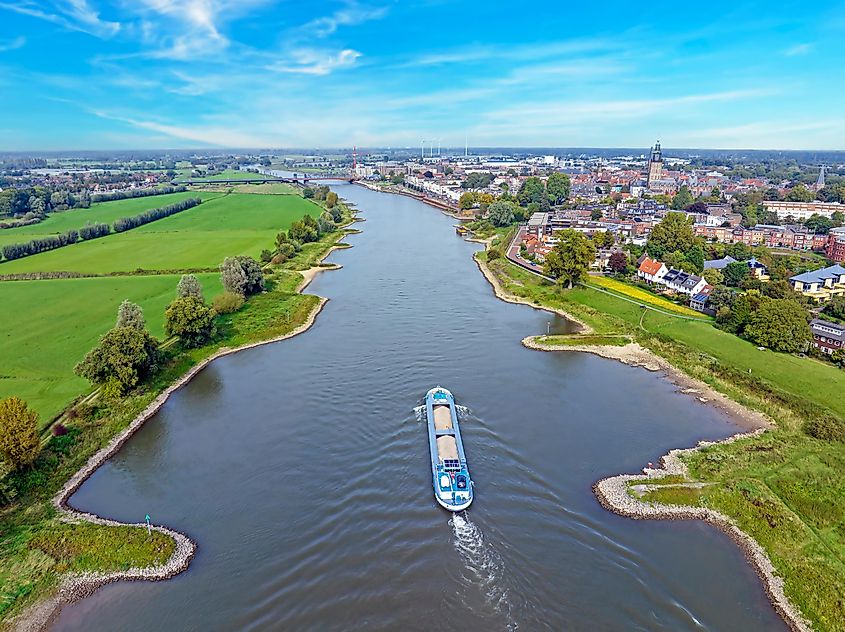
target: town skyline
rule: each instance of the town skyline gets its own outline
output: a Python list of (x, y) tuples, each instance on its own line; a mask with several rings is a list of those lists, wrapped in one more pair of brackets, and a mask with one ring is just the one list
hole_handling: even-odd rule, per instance
[(715, 2), (704, 16), (697, 6), (678, 7), (671, 17), (648, 5), (631, 16), (621, 3), (567, 7), (566, 12), (542, 3), (531, 12), (518, 12), (506, 3), (487, 4), (483, 12), (433, 1), (411, 6), (395, 3), (329, 2), (318, 6), (257, 0), (235, 3), (213, 0), (152, 1), (129, 4), (99, 0), (29, 0), (20, 3), (0, 2), (6, 32), (0, 37), (0, 82), (9, 89), (0, 110), (0, 150), (42, 151), (80, 149), (252, 147), (416, 147), (422, 139), (440, 139), (441, 146), (508, 147), (637, 147), (644, 138), (672, 139), (671, 146), (730, 149), (830, 150), (845, 147), (845, 126), (836, 110), (843, 88), (829, 79), (844, 57), (837, 38), (845, 22), (845, 3), (807, 10), (792, 2), (732, 4)]

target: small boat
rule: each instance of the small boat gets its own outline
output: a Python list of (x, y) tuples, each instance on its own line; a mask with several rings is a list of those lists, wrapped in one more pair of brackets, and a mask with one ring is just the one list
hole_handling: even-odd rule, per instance
[(436, 501), (446, 509), (455, 512), (466, 509), (473, 501), (473, 484), (468, 470), (458, 422), (456, 407), (453, 396), (450, 391), (439, 386), (428, 391), (426, 398), (426, 411), (431, 459), (434, 493)]

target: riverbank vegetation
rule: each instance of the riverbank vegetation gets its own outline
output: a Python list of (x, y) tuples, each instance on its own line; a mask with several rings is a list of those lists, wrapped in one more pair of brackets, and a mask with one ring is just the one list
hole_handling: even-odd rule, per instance
[[(1, 282), (5, 298), (10, 297), (17, 309), (0, 311), (3, 356), (15, 359), (11, 381), (0, 375), (0, 400), (14, 394), (36, 402), (34, 409), (14, 419), (26, 426), (20, 437), (38, 436), (29, 464), (6, 457), (0, 465), (0, 617), (5, 623), (28, 605), (55, 590), (64, 574), (82, 571), (111, 571), (162, 564), (174, 553), (174, 540), (156, 531), (150, 537), (143, 528), (64, 523), (51, 501), (70, 477), (139, 415), (156, 397), (198, 363), (219, 352), (288, 335), (308, 321), (321, 302), (318, 297), (299, 293), (303, 274), (345, 234), (343, 227), (351, 221), (351, 211), (337, 199), (333, 209), (292, 195), (221, 196), (235, 204), (209, 216), (196, 215), (181, 230), (198, 233), (192, 237), (202, 241), (217, 221), (254, 234), (252, 252), (273, 248), (274, 235), (298, 222), (323, 226), (308, 245), (293, 244), (294, 251), (282, 264), (262, 266), (230, 244), (229, 254), (215, 263), (226, 270), (191, 275), (187, 272), (201, 266), (185, 257), (185, 274)], [(204, 212), (205, 204), (152, 225)], [(319, 216), (327, 212), (339, 221), (317, 223)], [(0, 410), (25, 410), (14, 402)], [(257, 209), (245, 204), (244, 197), (256, 202)], [(124, 234), (107, 236), (100, 241), (119, 239)], [(74, 363), (79, 362), (79, 376), (72, 375)], [(65, 314), (74, 314), (73, 322), (66, 322)], [(93, 391), (82, 378), (92, 381)]]
[(784, 577), (786, 594), (820, 630), (845, 630), (843, 591), (845, 584), (845, 403), (845, 371), (810, 358), (764, 350), (709, 323), (686, 320), (642, 308), (619, 297), (582, 286), (568, 291), (499, 257), (489, 262), (485, 252), (477, 254), (504, 290), (535, 305), (568, 312), (594, 329), (590, 334), (556, 337), (549, 344), (616, 344), (625, 335), (693, 378), (698, 379), (743, 405), (766, 414), (776, 426), (759, 437), (707, 447), (686, 457), (691, 482), (702, 483), (701, 487), (673, 488), (650, 493), (648, 500), (706, 506), (723, 512), (763, 546), (780, 575)]

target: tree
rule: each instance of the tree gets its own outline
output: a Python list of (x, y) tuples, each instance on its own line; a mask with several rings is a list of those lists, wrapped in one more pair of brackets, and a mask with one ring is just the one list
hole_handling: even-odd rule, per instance
[(176, 299), (165, 309), (165, 328), (168, 336), (177, 335), (184, 346), (190, 348), (200, 346), (210, 339), (216, 332), (214, 322), (215, 312), (205, 304), (203, 300), (194, 296), (184, 296)]
[(336, 228), (333, 217), (329, 212), (322, 213), (317, 221), (318, 225), (318, 233), (323, 234), (329, 233), (335, 230)]
[(745, 328), (745, 335), (758, 345), (767, 347), (775, 351), (794, 353), (803, 350), (812, 338), (811, 330), (808, 324), (806, 310), (795, 301), (786, 299), (765, 299), (758, 309), (753, 313), (748, 324)]
[(703, 271), (703, 276), (706, 281), (711, 285), (716, 286), (724, 284), (724, 276), (720, 270), (715, 268), (708, 268)]
[(325, 201), (327, 209), (331, 209), (338, 204), (338, 196), (335, 192), (331, 191), (326, 195)]
[(647, 243), (647, 250), (651, 256), (660, 259), (666, 253), (675, 251), (686, 252), (695, 244), (695, 237), (692, 226), (692, 219), (686, 215), (681, 213), (671, 212), (666, 215), (653, 229)]
[(801, 202), (810, 202), (815, 199), (815, 195), (803, 184), (798, 184), (790, 189), (786, 196), (786, 201)]
[(549, 199), (555, 204), (559, 204), (565, 202), (569, 197), (571, 189), (571, 183), (568, 175), (561, 173), (553, 173), (547, 178), (546, 189)]
[(672, 199), (671, 208), (677, 210), (683, 210), (694, 203), (694, 199), (687, 185), (682, 185)]
[(564, 283), (570, 289), (574, 283), (585, 277), (589, 267), (595, 261), (595, 246), (584, 234), (572, 229), (568, 229), (557, 232), (555, 236), (559, 241), (546, 256), (545, 267), (546, 273)]
[(475, 206), (477, 197), (474, 192), (466, 192), (462, 193), (459, 199), (458, 205), (460, 210), (468, 210)]
[(600, 220), (603, 216), (603, 213), (601, 209), (597, 208), (591, 211), (591, 220), (596, 221)]
[(747, 263), (741, 262), (734, 262), (727, 265), (724, 269), (723, 274), (726, 285), (734, 287), (739, 287), (744, 279), (747, 277), (750, 271)]
[(98, 345), (90, 351), (82, 362), (76, 365), (75, 372), (95, 384), (101, 385), (106, 396), (116, 397), (121, 396), (139, 384), (141, 380), (154, 370), (158, 357), (158, 342), (145, 330), (140, 330), (133, 327), (115, 327), (101, 337)]
[(489, 206), (488, 213), (488, 218), (494, 225), (498, 227), (510, 225), (514, 220), (514, 211), (513, 204), (505, 201), (496, 201)]
[(195, 275), (191, 274), (185, 274), (180, 279), (177, 286), (177, 297), (181, 298), (191, 296), (203, 301), (204, 299), (201, 286)]
[(818, 214), (814, 214), (805, 221), (805, 226), (812, 232), (816, 234), (827, 234), (835, 225), (833, 219)]
[(827, 303), (822, 311), (825, 316), (840, 321), (845, 321), (845, 296), (840, 295), (835, 297)]
[(548, 200), (544, 185), (540, 177), (532, 176), (523, 181), (520, 187), (517, 198), (521, 205), (526, 205), (533, 202), (540, 204), (543, 199)]
[(615, 273), (620, 274), (624, 272), (628, 265), (628, 257), (623, 251), (616, 251), (611, 254), (608, 263), (610, 269)]
[(260, 265), (250, 256), (239, 256), (226, 258), (221, 266), (221, 279), (223, 287), (227, 291), (245, 296), (257, 293), (264, 290), (264, 277)]
[(117, 316), (116, 327), (131, 327), (140, 330), (145, 330), (145, 320), (142, 309), (140, 306), (125, 299), (119, 307)]
[(695, 273), (700, 274), (704, 267), (705, 258), (703, 249), (700, 244), (696, 243), (686, 251), (685, 256), (686, 261), (692, 265)]
[(24, 401), (17, 397), (10, 397), (0, 401), (0, 453), (9, 467), (15, 470), (33, 463), (37, 457), (40, 450), (40, 441), (38, 431), (38, 416), (36, 412), (30, 409)]

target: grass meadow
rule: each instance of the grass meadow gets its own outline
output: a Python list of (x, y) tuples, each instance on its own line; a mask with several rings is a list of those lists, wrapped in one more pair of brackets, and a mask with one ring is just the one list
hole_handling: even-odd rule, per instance
[[(33, 281), (0, 282), (4, 308), (0, 312), (0, 344), (3, 360), (0, 370), (0, 398), (16, 395), (24, 399), (40, 413), (41, 424), (45, 424), (74, 398), (89, 388), (87, 381), (74, 375), (73, 368), (94, 345), (99, 337), (114, 325), (118, 306), (125, 299), (138, 303), (143, 308), (149, 329), (154, 336), (164, 337), (163, 313), (166, 306), (175, 296), (175, 291), (180, 275), (155, 275)], [(208, 301), (222, 290), (218, 273), (198, 275)]]
[(87, 209), (74, 209), (49, 215), (47, 219), (37, 224), (16, 228), (0, 230), (0, 247), (12, 243), (26, 242), (36, 238), (63, 233), (73, 229), (77, 230), (89, 223), (105, 223), (111, 225), (118, 218), (136, 215), (150, 209), (162, 207), (187, 198), (198, 197), (208, 200), (221, 196), (223, 193), (187, 191), (169, 194), (98, 203)]
[(319, 206), (297, 195), (234, 194), (218, 195), (199, 206), (126, 232), (75, 244), (51, 251), (0, 264), (0, 274), (62, 271), (92, 274), (114, 272), (129, 272), (137, 269), (152, 270), (172, 270), (194, 268), (216, 268), (226, 256), (241, 255), (258, 256), (262, 249), (270, 247), (276, 234), (307, 213), (317, 217), (322, 210)]

